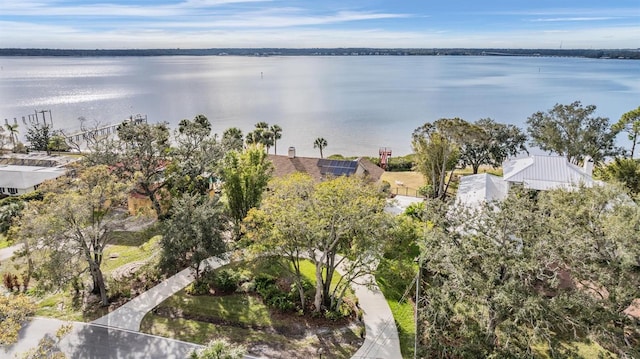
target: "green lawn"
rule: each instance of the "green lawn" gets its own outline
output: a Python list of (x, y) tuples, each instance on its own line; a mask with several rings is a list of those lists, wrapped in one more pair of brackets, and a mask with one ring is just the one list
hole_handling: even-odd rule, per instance
[[(334, 358), (349, 358), (359, 347), (361, 340), (358, 336), (360, 328), (338, 325), (339, 330), (332, 329), (333, 322), (322, 323), (308, 316), (300, 316), (294, 312), (282, 313), (267, 307), (259, 296), (252, 294), (237, 293), (220, 296), (194, 296), (186, 294), (183, 290), (166, 300), (144, 317), (141, 326), (141, 332), (204, 344), (215, 338), (223, 337), (233, 342), (256, 347), (263, 343), (272, 348), (278, 348), (278, 355), (285, 357), (315, 357), (317, 348), (321, 347)], [(252, 261), (234, 263), (224, 267), (243, 272), (251, 278), (259, 273), (267, 274), (280, 278), (288, 275), (284, 267), (289, 266), (287, 262), (270, 258), (259, 258)], [(305, 261), (300, 265), (303, 276), (311, 282), (315, 284), (315, 266), (309, 261)], [(314, 335), (308, 335), (318, 324), (327, 328)], [(335, 282), (341, 278), (336, 274)]]
[(6, 248), (6, 247), (10, 246), (10, 244), (5, 235), (1, 233), (0, 234), (0, 249)]
[(401, 351), (404, 358), (413, 358), (415, 334), (415, 320), (414, 303), (411, 295), (414, 291), (406, 289), (414, 287), (413, 277), (417, 271), (417, 267), (411, 260), (405, 263), (401, 260), (395, 260), (383, 259), (380, 264), (376, 276), (378, 285), (385, 297), (394, 317), (399, 336)]
[(270, 315), (269, 310), (263, 303), (261, 299), (257, 297), (241, 294), (237, 294), (222, 296), (192, 296), (187, 294), (182, 290), (177, 293), (160, 304), (158, 308), (169, 308), (182, 312), (184, 316), (195, 317), (206, 317), (217, 318), (221, 321), (226, 322), (240, 323), (245, 326), (256, 327), (264, 327), (273, 325)]
[[(103, 260), (102, 268), (104, 273), (107, 274), (111, 272), (115, 269), (129, 263), (141, 261), (148, 259), (157, 252), (157, 245), (162, 236), (158, 235), (154, 236), (138, 245), (138, 239), (135, 233), (131, 234), (131, 232), (125, 232), (120, 234), (125, 239), (122, 241), (115, 241), (116, 244), (107, 246), (104, 252), (105, 256)], [(132, 236), (136, 239), (131, 239)], [(114, 256), (114, 258), (109, 257)]]

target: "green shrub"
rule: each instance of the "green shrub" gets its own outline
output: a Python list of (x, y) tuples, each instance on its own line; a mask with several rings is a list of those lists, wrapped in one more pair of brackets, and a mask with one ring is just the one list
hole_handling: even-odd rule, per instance
[(279, 295), (275, 295), (270, 298), (267, 303), (271, 307), (275, 308), (282, 312), (292, 311), (295, 307), (294, 302), (287, 296), (280, 293)]
[(209, 294), (210, 289), (209, 284), (209, 283), (201, 278), (201, 279), (195, 281), (190, 284), (185, 288), (185, 292), (190, 295), (196, 296)]
[(332, 311), (328, 310), (324, 312), (324, 317), (329, 320), (334, 321), (338, 320), (344, 317), (339, 311)]
[(216, 290), (225, 293), (229, 293), (234, 292), (238, 288), (240, 276), (239, 273), (231, 269), (221, 269), (223, 270), (216, 271), (213, 277), (213, 285)]
[(265, 289), (270, 286), (275, 286), (276, 281), (276, 277), (273, 276), (265, 273), (261, 273), (256, 276), (255, 281), (256, 291), (259, 292)]

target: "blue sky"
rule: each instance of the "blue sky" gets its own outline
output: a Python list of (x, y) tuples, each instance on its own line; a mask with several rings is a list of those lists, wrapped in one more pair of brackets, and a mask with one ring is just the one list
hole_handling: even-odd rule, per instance
[(360, 0), (137, 0), (0, 0), (0, 47), (97, 48), (204, 48), (227, 47), (426, 47), (577, 48), (640, 48), (640, 0), (535, 0), (487, 0), (483, 1), (457, 0)]

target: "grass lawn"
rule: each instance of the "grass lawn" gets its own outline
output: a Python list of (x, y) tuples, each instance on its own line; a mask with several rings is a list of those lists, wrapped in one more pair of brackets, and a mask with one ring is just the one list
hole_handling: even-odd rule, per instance
[[(391, 193), (402, 195), (416, 196), (418, 189), (425, 185), (425, 181), (423, 176), (421, 173), (413, 171), (408, 171), (404, 172), (385, 172), (381, 177), (381, 181), (387, 181), (391, 185), (390, 189)], [(402, 182), (402, 186), (398, 184)]]
[[(157, 251), (157, 244), (161, 237), (157, 235), (153, 236), (153, 231), (128, 232), (123, 231), (114, 233), (113, 244), (108, 246), (105, 252), (102, 268), (106, 279), (110, 278), (110, 274), (117, 268), (127, 264), (148, 259)], [(107, 313), (109, 309), (94, 305), (87, 306), (84, 310), (81, 296), (74, 298), (71, 288), (64, 288), (54, 292), (40, 293), (34, 293), (33, 297), (39, 307), (35, 315), (75, 321), (91, 321)], [(7, 272), (11, 272), (19, 276), (23, 273), (26, 264), (25, 258), (16, 258), (0, 262), (0, 275)], [(85, 273), (83, 280), (88, 286), (90, 282), (89, 276)], [(37, 284), (33, 278), (30, 284), (31, 289), (36, 288)], [(107, 294), (113, 294), (113, 287)], [(124, 281), (124, 286), (129, 286), (128, 282)], [(114, 259), (109, 257), (117, 253)]]
[[(347, 326), (345, 321), (332, 322), (322, 318), (314, 318), (308, 315), (302, 317), (294, 311), (283, 313), (269, 308), (257, 294), (249, 293), (235, 293), (228, 295), (214, 295), (194, 296), (186, 294), (183, 290), (166, 300), (144, 317), (141, 326), (141, 332), (204, 344), (215, 338), (223, 337), (233, 342), (247, 345), (252, 353), (270, 357), (305, 358), (318, 356), (316, 350), (321, 347), (332, 358), (350, 358), (362, 343), (359, 326)], [(287, 273), (284, 268), (289, 263), (266, 258), (260, 258), (253, 261), (234, 263), (226, 267), (245, 273), (251, 278), (259, 273), (268, 274), (279, 278)], [(302, 273), (310, 282), (315, 283), (315, 267), (310, 261), (304, 261), (301, 266)], [(334, 282), (340, 279), (334, 277)]]
[(5, 235), (0, 233), (0, 249), (6, 248), (6, 247), (10, 246), (10, 244)]
[(125, 232), (120, 234), (126, 239), (122, 241), (117, 241), (113, 244), (108, 246), (104, 251), (105, 255), (102, 266), (103, 272), (107, 274), (111, 273), (113, 270), (126, 264), (145, 260), (149, 258), (157, 252), (157, 245), (162, 236), (158, 235), (154, 236), (138, 245), (132, 244), (133, 243), (138, 243), (130, 239), (130, 237), (135, 237), (137, 233)]
[(407, 261), (406, 265), (403, 260), (395, 260), (385, 259), (381, 261), (376, 274), (376, 279), (379, 287), (385, 297), (394, 317), (400, 341), (401, 352), (404, 358), (413, 358), (415, 334), (415, 329), (414, 304), (412, 294), (412, 290), (407, 291), (407, 288), (412, 288), (414, 276), (417, 271), (417, 266), (411, 261)]
[[(401, 195), (415, 196), (418, 197), (417, 191), (426, 184), (424, 177), (421, 173), (414, 171), (407, 171), (403, 172), (385, 172), (381, 177), (381, 181), (387, 181), (390, 185), (390, 189), (391, 193)], [(502, 168), (495, 169), (490, 166), (481, 166), (478, 173), (489, 173), (498, 176), (502, 176)], [(471, 167), (466, 167), (468, 168), (455, 170), (454, 175), (458, 178), (464, 176), (473, 174)], [(454, 196), (457, 188), (457, 179), (451, 182), (450, 188)]]

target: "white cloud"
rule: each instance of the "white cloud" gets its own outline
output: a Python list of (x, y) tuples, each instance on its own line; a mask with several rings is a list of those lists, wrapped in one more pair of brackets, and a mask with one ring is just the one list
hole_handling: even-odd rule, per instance
[(270, 28), (241, 30), (235, 29), (215, 29), (182, 31), (178, 32), (171, 29), (158, 29), (150, 31), (144, 31), (137, 29), (119, 29), (103, 32), (91, 32), (79, 31), (71, 27), (7, 22), (0, 22), (4, 34), (0, 42), (1, 47), (89, 48), (200, 48), (233, 47), (375, 47), (385, 48), (406, 47), (426, 48), (435, 47), (449, 48), (456, 47), (553, 48), (557, 48), (562, 41), (564, 48), (626, 48), (637, 47), (637, 40), (640, 36), (640, 26), (630, 27), (605, 27), (589, 29), (553, 31), (518, 31), (506, 33), (488, 32), (470, 34), (452, 31), (393, 31), (376, 28), (356, 30), (334, 30), (314, 28)]
[(529, 20), (535, 22), (570, 22), (593, 21), (602, 21), (620, 19), (615, 17), (562, 17), (558, 18), (541, 18)]

